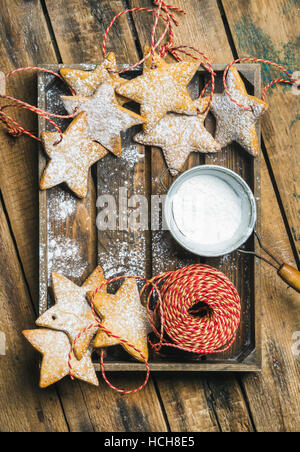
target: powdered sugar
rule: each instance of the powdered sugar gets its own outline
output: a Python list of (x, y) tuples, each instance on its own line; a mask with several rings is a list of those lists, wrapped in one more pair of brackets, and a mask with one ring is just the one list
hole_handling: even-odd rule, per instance
[[(44, 357), (41, 368), (41, 374), (40, 387), (45, 388), (55, 383), (68, 375), (70, 370), (68, 365), (70, 349), (70, 343), (68, 338), (65, 333), (44, 329), (37, 329), (25, 331), (23, 333), (26, 338)], [(91, 350), (88, 350), (85, 354), (81, 361), (77, 361), (73, 353), (71, 355), (71, 361), (72, 373), (74, 377), (94, 385), (98, 386), (98, 382), (94, 367), (91, 360)]]
[[(169, 112), (176, 112), (181, 114), (196, 115), (197, 111), (187, 91), (187, 86), (192, 79), (198, 68), (198, 63), (184, 62), (173, 64), (166, 64), (165, 61), (156, 54), (155, 59), (156, 68), (152, 70), (152, 56), (145, 61), (143, 75), (138, 77), (133, 80), (128, 82), (117, 88), (117, 93), (141, 104), (141, 115), (147, 120), (143, 130), (150, 132), (161, 119)], [(146, 47), (145, 54), (149, 53)]]
[(173, 204), (173, 212), (175, 220), (180, 231), (189, 239), (199, 244), (208, 245), (212, 245), (224, 242), (232, 238), (240, 225), (242, 216), (241, 200), (232, 188), (224, 181), (214, 176), (206, 175), (200, 175), (192, 178), (183, 183), (174, 197)]
[(135, 125), (143, 123), (143, 119), (138, 115), (129, 110), (122, 108), (117, 102), (113, 86), (108, 83), (103, 83), (97, 90), (94, 96), (89, 98), (85, 97), (62, 97), (66, 109), (71, 115), (77, 107), (80, 112), (87, 111), (90, 137), (101, 144), (107, 149), (113, 153), (119, 156), (121, 155), (121, 139), (120, 132), (125, 131)]
[(50, 233), (48, 240), (48, 276), (51, 277), (52, 272), (56, 272), (61, 273), (68, 277), (81, 278), (88, 264), (85, 259), (81, 254), (79, 243), (75, 240), (70, 238), (59, 236), (52, 236)]
[(236, 68), (233, 66), (229, 71), (226, 79), (229, 91), (233, 98), (239, 103), (247, 107), (251, 107), (251, 111), (246, 110), (234, 103), (226, 92), (214, 95), (211, 107), (212, 112), (216, 118), (217, 122), (216, 135), (214, 139), (224, 147), (235, 141), (245, 148), (252, 155), (257, 156), (259, 152), (259, 147), (256, 130), (256, 122), (261, 117), (268, 107), (266, 103), (259, 99), (248, 95), (243, 82)]
[(208, 105), (209, 97), (194, 102), (195, 107), (201, 112), (205, 111), (205, 113), (194, 116), (185, 116), (172, 113), (167, 114), (154, 128), (150, 133), (140, 133), (134, 137), (136, 142), (146, 145), (157, 146), (162, 147), (167, 164), (170, 169), (172, 175), (176, 175), (178, 171), (182, 170), (185, 162), (190, 154), (195, 151), (204, 153), (221, 151), (221, 146), (217, 143), (209, 132), (204, 128), (204, 121), (209, 110), (205, 110)]

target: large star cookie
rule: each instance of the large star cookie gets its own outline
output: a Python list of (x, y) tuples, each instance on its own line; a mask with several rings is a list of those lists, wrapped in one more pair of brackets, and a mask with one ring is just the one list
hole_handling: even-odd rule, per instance
[[(69, 374), (69, 363), (70, 344), (69, 340), (65, 333), (44, 329), (38, 329), (34, 330), (27, 330), (22, 333), (35, 349), (39, 351), (43, 356), (41, 367), (40, 387), (45, 388), (59, 381)], [(71, 356), (71, 364), (73, 377), (96, 386), (100, 385), (99, 384), (91, 358), (91, 350), (88, 350), (83, 357), (81, 361), (77, 361), (73, 353)]]
[[(73, 345), (75, 340), (74, 352), (78, 360), (81, 360), (88, 349), (94, 335), (96, 334), (98, 327), (96, 326), (88, 330), (78, 338), (79, 334), (84, 330), (96, 322), (95, 317), (89, 304), (86, 298), (86, 294), (90, 291), (94, 292), (105, 280), (101, 266), (97, 268), (81, 287), (79, 287), (66, 278), (56, 273), (52, 274), (53, 286), (53, 290), (56, 304), (42, 315), (36, 322), (37, 326), (49, 328), (65, 332)], [(99, 291), (104, 295), (106, 292), (106, 285)]]
[(162, 147), (167, 164), (170, 169), (171, 174), (175, 176), (179, 171), (183, 170), (184, 165), (191, 152), (199, 152), (204, 153), (221, 151), (221, 146), (217, 143), (209, 132), (204, 128), (204, 121), (208, 113), (207, 107), (210, 99), (207, 97), (193, 102), (200, 113), (196, 116), (190, 116), (180, 115), (173, 113), (169, 113), (156, 125), (152, 131), (148, 133), (142, 132), (135, 136), (134, 140), (141, 144), (149, 146), (157, 146)]
[(40, 186), (41, 189), (48, 189), (65, 182), (68, 186), (78, 197), (82, 198), (87, 197), (89, 168), (95, 163), (108, 154), (107, 150), (99, 144), (92, 141), (88, 134), (88, 122), (86, 113), (80, 113), (72, 122), (63, 135), (63, 139), (59, 143), (60, 137), (59, 132), (43, 132), (41, 138), (46, 152), (50, 159), (42, 176)]
[[(92, 71), (86, 71), (64, 67), (60, 69), (60, 73), (70, 88), (74, 90), (77, 96), (82, 96), (89, 97), (93, 95), (98, 87), (105, 82), (111, 83), (114, 88), (116, 88), (127, 81), (116, 74), (117, 68), (116, 58), (114, 53), (110, 52), (105, 60)], [(118, 95), (118, 100), (122, 105), (129, 100)]]
[[(155, 54), (154, 60), (151, 55), (146, 61), (144, 67), (144, 74), (122, 85), (117, 88), (117, 93), (141, 104), (141, 114), (146, 120), (144, 127), (145, 132), (150, 132), (161, 119), (169, 112), (175, 112), (180, 114), (197, 115), (197, 110), (188, 92), (187, 87), (197, 71), (199, 64), (192, 62), (180, 62), (172, 64), (168, 64), (159, 56)], [(149, 54), (150, 48), (145, 47), (145, 54)]]
[[(102, 320), (102, 325), (114, 335), (126, 340), (142, 352), (145, 358), (148, 359), (148, 350), (147, 337), (153, 329), (148, 318), (147, 310), (142, 306), (137, 285), (135, 279), (127, 279), (115, 295), (107, 294), (97, 294), (94, 299), (95, 310)], [(119, 344), (131, 355), (138, 360), (143, 361), (142, 356), (131, 347), (110, 336), (100, 329), (96, 337), (94, 344), (94, 348), (101, 348)], [(91, 300), (93, 294), (90, 292), (87, 297)]]
[(234, 103), (226, 93), (214, 95), (211, 108), (212, 112), (216, 118), (217, 124), (215, 139), (223, 147), (225, 147), (234, 141), (238, 143), (248, 151), (251, 155), (256, 156), (259, 154), (259, 145), (257, 136), (256, 125), (257, 120), (261, 117), (268, 108), (268, 104), (261, 100), (248, 94), (244, 84), (237, 69), (234, 65), (228, 72), (226, 80), (229, 91), (232, 96), (238, 103), (251, 108), (251, 111), (246, 110)]
[(128, 129), (144, 122), (143, 118), (137, 114), (120, 106), (116, 99), (114, 88), (110, 83), (103, 83), (97, 90), (93, 97), (67, 96), (61, 96), (66, 109), (71, 115), (77, 107), (81, 113), (83, 111), (87, 112), (88, 117), (89, 133), (91, 138), (99, 143), (117, 156), (121, 156), (122, 152), (122, 144), (120, 132)]

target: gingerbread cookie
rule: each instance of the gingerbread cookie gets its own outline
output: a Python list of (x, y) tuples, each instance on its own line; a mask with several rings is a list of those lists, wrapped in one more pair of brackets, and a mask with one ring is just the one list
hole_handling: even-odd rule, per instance
[(223, 147), (225, 147), (234, 141), (238, 143), (252, 155), (256, 157), (259, 153), (259, 146), (256, 128), (256, 123), (268, 108), (268, 104), (261, 100), (248, 94), (243, 81), (237, 69), (234, 65), (229, 71), (226, 78), (228, 89), (233, 98), (240, 104), (251, 108), (251, 111), (246, 110), (233, 102), (226, 92), (214, 95), (211, 108), (212, 112), (216, 118), (217, 124), (215, 139)]
[(197, 100), (193, 103), (199, 112), (197, 116), (190, 116), (180, 115), (173, 113), (169, 113), (156, 125), (152, 131), (148, 133), (142, 132), (135, 136), (134, 140), (138, 143), (149, 146), (157, 146), (162, 148), (165, 156), (166, 162), (173, 176), (177, 175), (178, 171), (182, 171), (185, 163), (191, 152), (199, 152), (204, 153), (221, 151), (221, 146), (217, 143), (209, 132), (205, 129), (204, 124), (208, 111), (209, 97)]
[[(68, 336), (72, 344), (76, 341), (74, 348), (74, 352), (78, 360), (81, 360), (88, 349), (93, 337), (98, 329), (97, 325), (89, 329), (78, 337), (83, 331), (91, 325), (95, 324), (96, 320), (91, 308), (86, 298), (86, 294), (90, 291), (94, 292), (105, 280), (101, 267), (98, 267), (85, 282), (82, 287), (79, 287), (68, 279), (56, 273), (52, 274), (53, 286), (53, 291), (56, 304), (42, 315), (36, 322), (36, 326), (49, 328), (65, 332)], [(104, 295), (106, 294), (106, 285), (99, 292)]]
[[(115, 88), (116, 88), (127, 81), (116, 74), (117, 68), (116, 58), (114, 53), (110, 52), (105, 60), (92, 71), (86, 71), (69, 68), (61, 68), (60, 73), (70, 88), (74, 90), (77, 96), (81, 96), (88, 97), (93, 96), (96, 90), (102, 83), (107, 82), (111, 84)], [(121, 96), (117, 96), (118, 100), (122, 105), (129, 100)]]
[[(127, 279), (115, 295), (107, 294), (97, 294), (93, 301), (96, 312), (102, 320), (102, 325), (114, 335), (126, 340), (129, 344), (133, 345), (143, 353), (144, 357), (148, 360), (148, 351), (147, 336), (153, 331), (148, 317), (146, 308), (144, 308), (141, 302), (137, 285), (135, 279)], [(96, 337), (94, 344), (94, 348), (101, 348), (119, 344), (131, 355), (139, 361), (143, 361), (140, 354), (132, 348), (116, 339), (110, 336), (100, 329)], [(89, 291), (87, 299), (91, 300), (93, 293)]]
[(60, 134), (57, 132), (43, 132), (41, 138), (46, 152), (50, 159), (42, 177), (40, 187), (42, 190), (51, 188), (65, 182), (68, 186), (78, 197), (83, 198), (87, 196), (88, 188), (88, 180), (89, 168), (95, 163), (108, 154), (107, 150), (99, 144), (91, 140), (88, 133), (88, 126), (87, 113), (83, 112), (74, 119), (66, 131), (64, 132), (62, 141), (60, 142)]
[(122, 152), (122, 144), (120, 132), (128, 129), (144, 122), (143, 118), (137, 114), (120, 106), (116, 98), (114, 89), (112, 85), (108, 83), (103, 83), (97, 90), (93, 97), (61, 96), (66, 109), (71, 115), (77, 107), (80, 112), (87, 111), (88, 118), (89, 132), (91, 139), (96, 141), (117, 156), (121, 156)]
[(6, 93), (6, 77), (4, 73), (0, 71), (0, 95), (4, 95), (5, 97)]
[[(70, 343), (68, 338), (65, 333), (44, 329), (37, 329), (35, 330), (26, 330), (22, 333), (35, 349), (39, 351), (43, 356), (41, 367), (40, 388), (46, 388), (62, 379), (69, 374), (69, 363)], [(77, 361), (73, 353), (71, 355), (71, 364), (73, 377), (96, 386), (100, 385), (99, 384), (91, 358), (91, 350), (88, 350), (80, 361)]]
[[(175, 112), (180, 114), (193, 115), (197, 115), (197, 110), (188, 92), (187, 87), (197, 71), (199, 64), (192, 62), (181, 62), (173, 64), (168, 64), (159, 56), (155, 53), (155, 57), (150, 56), (145, 62), (143, 75), (136, 78), (122, 85), (117, 88), (117, 93), (141, 104), (141, 114), (146, 120), (144, 127), (145, 132), (150, 132), (161, 119), (169, 112)], [(145, 46), (145, 56), (151, 51), (150, 46)]]

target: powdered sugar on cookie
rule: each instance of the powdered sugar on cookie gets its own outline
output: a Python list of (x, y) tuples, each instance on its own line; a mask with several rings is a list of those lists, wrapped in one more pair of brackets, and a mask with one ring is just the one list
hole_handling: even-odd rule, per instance
[(78, 108), (79, 112), (86, 112), (88, 121), (89, 133), (91, 139), (98, 142), (107, 149), (119, 157), (122, 151), (121, 131), (125, 131), (134, 126), (145, 122), (142, 117), (120, 106), (117, 102), (113, 86), (107, 83), (103, 83), (97, 90), (94, 96), (89, 98), (76, 96), (70, 97), (66, 96), (62, 96), (63, 102), (67, 111), (71, 114)]
[[(69, 374), (69, 363), (70, 343), (65, 333), (44, 329), (38, 329), (23, 331), (23, 334), (33, 347), (41, 353), (43, 357), (41, 368), (40, 387), (45, 388), (59, 381)], [(77, 361), (73, 353), (71, 356), (71, 363), (72, 373), (74, 377), (98, 387), (99, 384), (91, 358), (91, 348), (85, 354), (81, 361)]]
[[(46, 327), (65, 332), (74, 346), (74, 351), (76, 355), (77, 359), (81, 360), (88, 348), (98, 328), (96, 324), (95, 317), (90, 306), (87, 301), (86, 296), (87, 292), (96, 290), (105, 280), (102, 269), (98, 267), (87, 280), (81, 288), (66, 278), (56, 273), (53, 273), (53, 291), (56, 304), (42, 315), (36, 322), (37, 326)], [(101, 291), (101, 293), (106, 293), (106, 285)], [(82, 332), (92, 325), (96, 325), (85, 332)]]
[(135, 136), (135, 141), (142, 144), (150, 146), (157, 146), (162, 147), (167, 164), (171, 171), (171, 175), (176, 175), (178, 171), (183, 170), (184, 165), (191, 152), (212, 153), (221, 151), (221, 146), (217, 143), (209, 132), (204, 128), (204, 121), (208, 113), (207, 107), (209, 102), (209, 97), (195, 101), (194, 104), (200, 113), (196, 116), (185, 116), (172, 113), (168, 113), (154, 128), (150, 133), (141, 133)]

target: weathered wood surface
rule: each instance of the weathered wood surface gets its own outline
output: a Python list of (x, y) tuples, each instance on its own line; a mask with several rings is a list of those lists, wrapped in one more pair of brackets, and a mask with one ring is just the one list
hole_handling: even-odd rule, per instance
[[(13, 247), (13, 231), (20, 259), (32, 294), (37, 292), (37, 231), (37, 189), (35, 144), (26, 138), (10, 139), (1, 131), (1, 158), (0, 185), (7, 216), (1, 224), (1, 238), (6, 255), (1, 249), (1, 305), (0, 330), (9, 331), (9, 351), (13, 347), (14, 352), (8, 357), (0, 356), (1, 368), (0, 402), (1, 406), (0, 431), (63, 431), (69, 428), (74, 431), (112, 430), (152, 430), (165, 428), (162, 418), (151, 406), (157, 403), (152, 391), (146, 397), (147, 402), (140, 407), (142, 399), (138, 396), (128, 399), (117, 397), (103, 383), (95, 394), (92, 389), (88, 399), (89, 388), (82, 384), (80, 400), (77, 389), (66, 381), (58, 388), (64, 409), (63, 413), (55, 389), (41, 393), (32, 377), (35, 367), (33, 363), (36, 356), (19, 337), (18, 330), (33, 326), (35, 313), (31, 312), (29, 296), (22, 279), (19, 260)], [(170, 428), (174, 431), (208, 431), (221, 430), (299, 431), (299, 359), (292, 354), (292, 334), (299, 329), (299, 296), (287, 288), (270, 268), (263, 264), (263, 321), (264, 365), (262, 374), (246, 375), (237, 380), (232, 376), (194, 376), (184, 375), (160, 377), (157, 382)], [(54, 45), (56, 35), (60, 32), (60, 42), (54, 50), (39, 1), (16, 1), (0, 3), (2, 70), (6, 72), (15, 67), (35, 63), (55, 63), (61, 59), (59, 52), (61, 47), (66, 46), (66, 63), (81, 62), (84, 54), (87, 61), (95, 62), (104, 27), (101, 22), (110, 20), (100, 12), (123, 9), (123, 1), (47, 1), (52, 25), (58, 20), (63, 26), (52, 35)], [(272, 121), (264, 132), (267, 153), (282, 202), (281, 211), (269, 177), (269, 169), (263, 162), (262, 209), (262, 231), (264, 239), (292, 265), (294, 256), (286, 232), (286, 225), (293, 233), (299, 230), (298, 208), (293, 205), (299, 194), (299, 189), (291, 190), (290, 175), (299, 168), (296, 161), (289, 167), (290, 154), (283, 160), (279, 149), (291, 148), (296, 159), (297, 122), (294, 117), (286, 123), (285, 118), (290, 118), (287, 108), (292, 104), (273, 94), (268, 99), (271, 104)], [(250, 1), (248, 2), (223, 2), (232, 35), (238, 50), (233, 14), (242, 10), (246, 19), (242, 25), (252, 29), (256, 23), (272, 37), (271, 54), (282, 60), (286, 54), (290, 57), (298, 55), (294, 36), (297, 1)], [(193, 13), (182, 19), (190, 37), (186, 43), (198, 43), (217, 64), (233, 59), (216, 0), (172, 1)], [(10, 82), (10, 92), (34, 103), (35, 97), (34, 82), (35, 76), (22, 74)], [(258, 39), (241, 39), (246, 52), (260, 56), (270, 48), (270, 41), (262, 41)], [(132, 38), (127, 32), (127, 21), (122, 19), (122, 26), (126, 26), (124, 34), (117, 27), (109, 46), (112, 51)], [(27, 114), (15, 112), (16, 116), (30, 129), (34, 128), (36, 120)], [(275, 135), (280, 130), (286, 134), (280, 139), (266, 140), (266, 136)], [(19, 390), (19, 382), (24, 376), (24, 365), (28, 371), (25, 376), (25, 400), (23, 386)], [(9, 301), (18, 287), (14, 306)], [(122, 376), (113, 381), (121, 385), (124, 380)], [(108, 415), (103, 419), (103, 400)], [(286, 213), (288, 221), (284, 224), (281, 213)], [(69, 39), (65, 39), (64, 29), (69, 31)], [(20, 354), (15, 352), (17, 343), (20, 347)], [(279, 115), (282, 103), (282, 109), (287, 116)], [(95, 39), (101, 28), (100, 41)], [(36, 406), (43, 407), (36, 415)], [(291, 126), (292, 134), (284, 131)], [(139, 6), (148, 3), (141, 0)], [(5, 374), (1, 374), (4, 362)], [(6, 226), (9, 219), (11, 230)], [(281, 37), (277, 32), (280, 25)]]
[[(223, 3), (226, 15), (237, 52), (239, 57), (259, 57), (282, 64), (292, 73), (299, 71), (300, 64), (299, 41), (300, 17), (299, 10), (300, 4), (299, 0), (275, 0), (271, 2), (266, 1), (254, 0), (247, 2), (224, 0)], [(263, 137), (268, 157), (275, 179), (284, 214), (287, 218), (288, 230), (293, 241), (296, 260), (299, 266), (300, 244), (300, 181), (299, 177), (300, 159), (299, 155), (300, 137), (299, 128), (300, 108), (300, 97), (294, 94), (290, 85), (276, 85), (273, 89), (269, 89), (266, 100), (269, 104), (269, 109), (265, 115), (263, 122)], [(267, 85), (272, 79), (281, 78), (283, 74), (267, 65), (262, 65), (263, 85)]]

